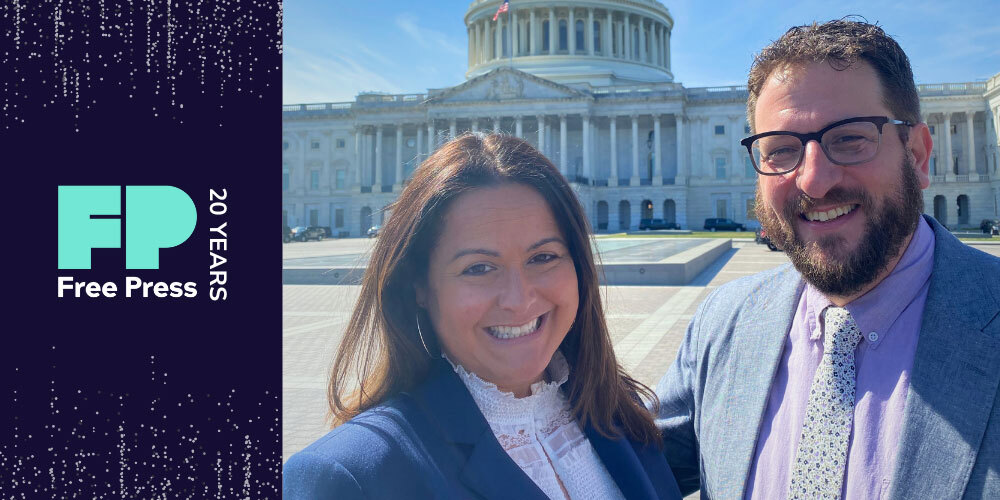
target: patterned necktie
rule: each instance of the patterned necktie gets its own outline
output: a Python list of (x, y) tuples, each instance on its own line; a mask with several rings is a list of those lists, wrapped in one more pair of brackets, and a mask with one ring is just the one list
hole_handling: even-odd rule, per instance
[(788, 499), (840, 499), (846, 467), (848, 441), (851, 433), (854, 411), (856, 373), (854, 351), (862, 336), (849, 312), (845, 308), (831, 306), (825, 309), (824, 320), (824, 354), (815, 375), (811, 388), (801, 435), (791, 476)]

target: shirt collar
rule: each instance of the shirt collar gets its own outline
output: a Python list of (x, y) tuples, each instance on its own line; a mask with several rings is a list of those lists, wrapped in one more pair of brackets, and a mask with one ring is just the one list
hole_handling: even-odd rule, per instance
[[(920, 216), (918, 226), (902, 257), (891, 273), (869, 292), (849, 303), (844, 307), (849, 311), (863, 335), (863, 342), (867, 342), (870, 348), (876, 349), (885, 337), (891, 326), (910, 303), (917, 297), (929, 278), (933, 267), (933, 258), (935, 237), (932, 230), (924, 219)], [(805, 292), (806, 296), (807, 318), (811, 339), (818, 341), (821, 337), (821, 329), (817, 326), (822, 324), (821, 315), (826, 307), (832, 305), (829, 299), (807, 282)], [(871, 336), (872, 331), (878, 335)]]

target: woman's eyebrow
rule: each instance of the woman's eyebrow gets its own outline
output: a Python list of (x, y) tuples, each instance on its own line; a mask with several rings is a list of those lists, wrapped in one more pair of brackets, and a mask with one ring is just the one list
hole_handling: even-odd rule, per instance
[[(454, 261), (466, 255), (483, 255), (500, 258), (499, 252), (492, 250), (480, 248), (461, 249), (452, 257), (451, 261)], [(549, 237), (540, 240), (528, 247), (527, 250), (530, 251), (540, 247), (548, 243), (555, 242), (562, 243), (565, 247), (565, 242), (560, 237)]]
[(541, 240), (529, 246), (527, 250), (530, 251), (542, 246), (548, 243), (552, 242), (556, 242), (561, 243), (564, 247), (566, 244), (561, 238), (557, 237), (549, 237)]
[(450, 261), (456, 260), (466, 255), (474, 254), (485, 255), (493, 257), (500, 257), (499, 253), (495, 251), (486, 249), (462, 249), (455, 254)]

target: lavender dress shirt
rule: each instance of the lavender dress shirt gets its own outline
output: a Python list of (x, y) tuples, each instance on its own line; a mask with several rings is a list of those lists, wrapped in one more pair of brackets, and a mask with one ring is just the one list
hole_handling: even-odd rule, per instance
[[(857, 371), (854, 422), (848, 448), (848, 460), (842, 499), (879, 499), (888, 494), (896, 457), (906, 396), (932, 269), (935, 237), (927, 222), (922, 218), (903, 256), (889, 276), (863, 296), (846, 305), (864, 336), (855, 351)], [(823, 353), (821, 312), (832, 303), (814, 287), (807, 285), (800, 298), (762, 419), (745, 495), (748, 500), (786, 499), (792, 463), (796, 454), (811, 384)]]

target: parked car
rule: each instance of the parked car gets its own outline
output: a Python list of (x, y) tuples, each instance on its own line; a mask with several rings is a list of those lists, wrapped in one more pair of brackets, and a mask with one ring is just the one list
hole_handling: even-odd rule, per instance
[(639, 225), (639, 230), (675, 229), (680, 229), (678, 224), (674, 222), (667, 222), (662, 219), (641, 219)]
[(741, 231), (745, 230), (745, 226), (743, 224), (735, 222), (726, 218), (706, 218), (703, 229), (714, 232), (718, 230)]
[(299, 226), (292, 228), (292, 240), (302, 242), (310, 240), (322, 241), (326, 236), (326, 231), (322, 227), (312, 226)]
[(1000, 219), (983, 219), (981, 223), (980, 228), (984, 234), (996, 235), (1000, 235)]
[(285, 225), (284, 227), (283, 225), (283, 243), (288, 243), (292, 241), (292, 230), (289, 226)]
[(377, 237), (380, 231), (380, 225), (375, 225), (368, 229), (367, 234), (369, 238), (373, 238)]
[(757, 229), (755, 232), (755, 242), (758, 244), (764, 244), (772, 251), (781, 251), (770, 239), (764, 229)]

